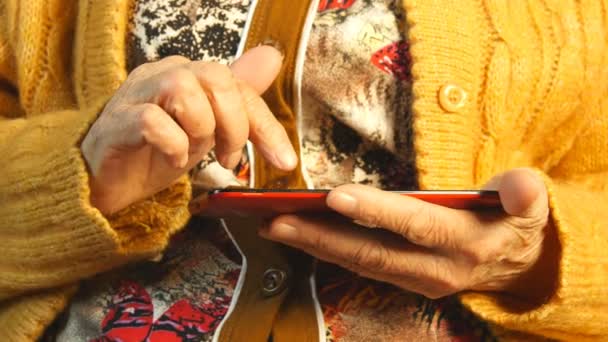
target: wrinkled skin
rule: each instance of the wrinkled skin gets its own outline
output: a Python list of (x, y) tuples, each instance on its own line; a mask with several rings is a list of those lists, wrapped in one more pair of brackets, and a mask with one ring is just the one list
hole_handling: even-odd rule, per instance
[(527, 169), (516, 169), (494, 178), (487, 187), (498, 189), (504, 212), (479, 212), (447, 208), (365, 186), (351, 184), (338, 187), (328, 194), (327, 205), (350, 220), (287, 215), (277, 218), (259, 232), (262, 236), (300, 249), (320, 259), (337, 264), (364, 276), (394, 284), (403, 288), (435, 299), (466, 290), (499, 291), (524, 298), (542, 296), (554, 279), (548, 276), (530, 281), (537, 266), (549, 271), (554, 263), (557, 245), (547, 243), (553, 240), (554, 228), (548, 224), (549, 207), (546, 188), (538, 175)]
[(272, 82), (280, 70), (282, 55), (272, 47), (262, 46), (251, 50), (229, 67), (220, 64), (191, 61), (183, 57), (174, 56), (140, 66), (131, 73), (106, 106), (83, 140), (81, 149), (90, 171), (91, 203), (105, 214), (111, 214), (137, 201), (148, 197), (166, 188), (193, 167), (214, 147), (219, 161), (225, 168), (233, 168), (238, 164), (243, 149), (248, 139), (252, 141), (265, 158), (280, 169), (289, 170), (296, 166), (297, 158), (284, 129), (269, 110), (260, 95)]

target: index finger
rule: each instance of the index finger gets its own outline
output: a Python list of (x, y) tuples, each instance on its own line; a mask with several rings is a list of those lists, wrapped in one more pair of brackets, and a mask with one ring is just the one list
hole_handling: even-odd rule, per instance
[(287, 171), (294, 169), (297, 165), (298, 159), (285, 128), (279, 122), (270, 110), (265, 102), (250, 85), (240, 80), (239, 85), (247, 113), (249, 125), (249, 138), (256, 147), (267, 160), (280, 169)]
[(474, 232), (477, 225), (472, 214), (465, 211), (457, 210), (425, 202), (421, 200), (365, 186), (354, 184), (349, 184), (337, 188), (331, 191), (327, 199), (328, 206), (342, 214), (372, 227), (381, 227), (394, 232), (403, 236), (413, 243), (430, 248), (437, 247), (457, 247)]

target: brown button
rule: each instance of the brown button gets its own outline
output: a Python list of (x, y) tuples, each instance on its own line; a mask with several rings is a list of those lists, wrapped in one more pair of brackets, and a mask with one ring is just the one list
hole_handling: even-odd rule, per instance
[(440, 105), (445, 111), (450, 112), (456, 112), (460, 110), (465, 106), (467, 99), (468, 95), (466, 91), (457, 85), (448, 83), (440, 88), (438, 96)]
[(286, 287), (287, 279), (287, 273), (282, 270), (273, 268), (269, 268), (264, 274), (262, 280), (262, 291), (264, 295), (268, 297), (273, 296), (281, 292)]

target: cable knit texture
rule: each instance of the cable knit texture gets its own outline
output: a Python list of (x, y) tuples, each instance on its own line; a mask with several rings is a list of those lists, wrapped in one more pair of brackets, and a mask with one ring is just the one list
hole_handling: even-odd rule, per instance
[(4, 341), (34, 341), (66, 305), (79, 280), (131, 261), (154, 257), (164, 249), (170, 236), (188, 221), (187, 203), (190, 197), (190, 186), (187, 178), (180, 179), (174, 186), (107, 219), (89, 203), (88, 172), (78, 144), (109, 97), (125, 78), (124, 57), (124, 34), (127, 9), (105, 1), (90, 1), (97, 15), (89, 18), (87, 3), (58, 0), (15, 1), (0, 0), (0, 151), (3, 161), (0, 171), (0, 278), (0, 339)]
[[(445, 189), (479, 187), (493, 175), (515, 167), (533, 167), (543, 172), (549, 190), (552, 219), (557, 228), (561, 247), (561, 257), (556, 289), (542, 305), (527, 310), (515, 299), (497, 294), (470, 293), (460, 296), (465, 304), (483, 318), (504, 327), (566, 340), (608, 340), (608, 154), (608, 3), (604, 1), (474, 1), (404, 0), (410, 25), (409, 36), (413, 58), (415, 144), (420, 186), (426, 189)], [(444, 84), (455, 84), (468, 94), (466, 105), (457, 111), (446, 111), (437, 99)], [(539, 278), (551, 275), (538, 273)]]
[[(466, 293), (460, 298), (476, 314), (500, 327), (568, 340), (608, 340), (608, 122), (608, 3), (604, 1), (584, 1), (402, 0), (408, 14), (414, 81), (414, 137), (420, 186), (425, 189), (462, 189), (480, 186), (494, 174), (519, 166), (532, 167), (542, 172), (549, 190), (552, 220), (558, 232), (561, 254), (555, 289), (540, 306), (525, 307), (515, 299), (500, 294)], [(186, 222), (189, 185), (185, 178), (171, 188), (108, 219), (88, 203), (88, 175), (77, 144), (106, 101), (126, 76), (125, 40), (130, 2), (111, 0), (0, 0), (0, 155), (4, 156), (0, 177), (0, 334), (8, 341), (28, 341), (36, 338), (66, 304), (78, 280), (132, 260), (154, 256), (163, 249), (169, 236)], [(446, 84), (457, 90), (443, 98)], [(553, 276), (539, 271), (538, 278)]]

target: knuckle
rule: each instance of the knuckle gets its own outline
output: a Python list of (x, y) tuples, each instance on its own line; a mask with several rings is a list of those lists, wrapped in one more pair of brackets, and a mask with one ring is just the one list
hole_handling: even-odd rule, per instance
[(151, 131), (149, 130), (155, 129), (158, 121), (158, 116), (162, 110), (155, 105), (147, 103), (149, 104), (143, 104), (138, 116), (139, 126), (141, 131), (146, 132)]
[(419, 205), (419, 207), (400, 214), (394, 216), (392, 223), (397, 230), (397, 231), (402, 233), (402, 235), (409, 235), (411, 228), (415, 224), (417, 219), (423, 215), (426, 215), (424, 206)]
[(420, 238), (427, 242), (429, 244), (444, 246), (449, 245), (453, 239), (448, 229), (442, 229), (438, 218), (436, 214), (432, 213), (429, 209), (425, 209), (422, 213), (422, 221), (424, 229), (420, 231)]
[(385, 247), (374, 241), (368, 241), (361, 244), (353, 253), (350, 257), (350, 262), (355, 268), (372, 269), (376, 271), (383, 271), (387, 269), (389, 263), (388, 258), (388, 253)]
[(416, 242), (412, 239), (414, 238), (411, 234), (411, 226), (412, 228), (414, 218), (413, 214), (405, 214), (395, 215), (392, 223), (395, 229), (403, 236), (407, 237), (409, 241)]
[(148, 75), (155, 74), (164, 70), (167, 66), (174, 65), (180, 65), (189, 62), (189, 59), (183, 56), (174, 55), (172, 56), (166, 57), (158, 61), (145, 63), (140, 65), (135, 68), (130, 72), (130, 76), (136, 77), (140, 77)]
[(491, 256), (492, 253), (488, 251), (487, 247), (481, 248), (478, 246), (472, 246), (468, 245), (461, 248), (461, 253), (468, 262), (473, 265), (479, 265), (483, 264), (492, 257)]
[(133, 69), (130, 73), (130, 77), (138, 77), (140, 76), (148, 73), (152, 67), (152, 65), (155, 63), (145, 63), (143, 64), (142, 64)]
[(207, 87), (211, 92), (216, 93), (228, 93), (237, 91), (236, 81), (231, 70), (228, 66), (222, 64), (216, 63), (207, 63), (203, 69), (204, 79), (207, 80)]
[(228, 78), (232, 79), (232, 74), (233, 76), (231, 69), (226, 65), (220, 63), (214, 62), (209, 62), (211, 63), (206, 63), (204, 66), (204, 72), (208, 75), (210, 75), (219, 78)]
[(179, 55), (171, 55), (173, 56), (169, 56), (162, 59), (161, 60), (160, 62), (166, 64), (184, 64), (190, 62), (190, 61), (191, 60), (186, 57)]
[(263, 136), (265, 139), (274, 140), (280, 136), (278, 136), (281, 131), (281, 126), (275, 120), (273, 116), (267, 116), (254, 121), (253, 133), (257, 136)]
[(510, 243), (505, 239), (494, 237), (488, 237), (476, 243), (470, 243), (461, 247), (461, 253), (469, 263), (476, 266), (498, 261), (498, 260), (502, 259), (503, 251), (509, 250)]
[(176, 68), (166, 72), (163, 76), (163, 84), (164, 88), (172, 93), (176, 94), (185, 95), (193, 95), (195, 88), (196, 84), (196, 80), (193, 74), (187, 70), (180, 67), (181, 68)]
[(171, 103), (166, 106), (167, 111), (177, 118), (180, 118), (186, 115), (186, 111), (185, 107), (183, 103), (179, 101), (171, 101)]
[(438, 234), (438, 223), (436, 218), (429, 210), (423, 207), (407, 215), (400, 215), (401, 220), (397, 223), (400, 230), (411, 242), (418, 244), (436, 244), (440, 234)]

